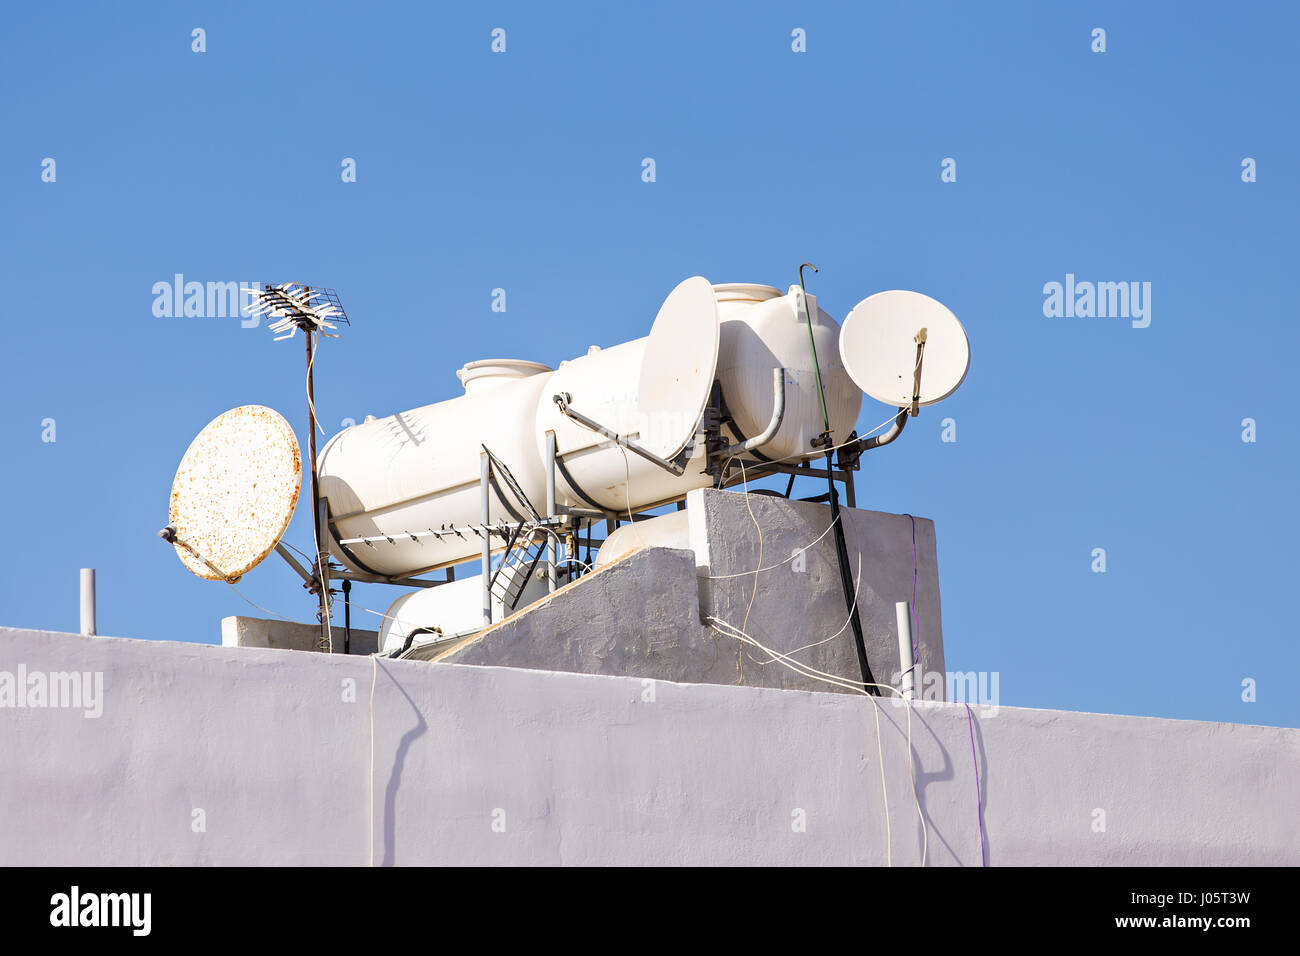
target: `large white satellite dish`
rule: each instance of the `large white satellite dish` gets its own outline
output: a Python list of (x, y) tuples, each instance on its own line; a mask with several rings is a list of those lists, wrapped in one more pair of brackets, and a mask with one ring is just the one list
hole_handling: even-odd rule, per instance
[(950, 396), (962, 383), (969, 367), (970, 351), (965, 331), (953, 313), (937, 300), (914, 291), (892, 290), (877, 293), (859, 302), (846, 318), (841, 328), (839, 344), (841, 359), (851, 378), (863, 392), (883, 403), (902, 408), (914, 404), (915, 376), (919, 357), (920, 373), (918, 406), (934, 404)]
[(230, 409), (209, 423), (194, 439), (180, 463), (171, 491), (168, 529), (174, 529), (174, 543), (178, 556), (189, 570), (203, 579), (235, 581), (266, 558), (286, 533), (300, 492), (302, 464), (300, 449), (290, 424), (274, 410), (257, 404)]
[(651, 329), (640, 369), (637, 392), (638, 444), (662, 458), (671, 459), (683, 449), (693, 436), (695, 427), (708, 401), (716, 373), (720, 339), (720, 322), (716, 298), (711, 283), (703, 277), (695, 276), (678, 284), (664, 302)]

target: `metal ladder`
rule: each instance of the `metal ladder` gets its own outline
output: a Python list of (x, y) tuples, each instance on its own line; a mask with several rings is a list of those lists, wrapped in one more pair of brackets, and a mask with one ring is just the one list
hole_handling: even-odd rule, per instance
[(490, 593), (508, 609), (513, 611), (545, 552), (550, 533), (533, 522), (542, 521), (541, 517), (506, 465), (484, 445), (480, 445), (488, 456), (493, 470), (500, 475), (509, 490), (531, 519), (519, 523), (509, 538), (505, 552), (489, 583)]
[(510, 539), (507, 549), (492, 577), (490, 587), (492, 595), (511, 611), (515, 609), (524, 590), (531, 579), (545, 551), (549, 536), (544, 529), (532, 524), (523, 524), (516, 528)]

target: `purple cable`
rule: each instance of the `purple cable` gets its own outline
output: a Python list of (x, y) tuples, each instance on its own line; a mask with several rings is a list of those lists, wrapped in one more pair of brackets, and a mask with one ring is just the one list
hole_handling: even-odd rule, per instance
[(918, 572), (918, 564), (915, 531), (915, 518), (908, 513), (912, 528), (912, 542), (914, 561), (914, 576), (910, 611), (912, 616), (914, 629), (913, 639), (914, 665), (920, 665), (919, 638), (919, 620), (916, 610), (916, 592)]
[(982, 806), (982, 795), (979, 780), (979, 767), (976, 755), (973, 731), (973, 715), (969, 704), (965, 703), (968, 719), (968, 727), (970, 735), (971, 750), (974, 768), (977, 799), (977, 819), (980, 842), (981, 866), (987, 867), (983, 829)]
[[(964, 703), (968, 717), (968, 726), (975, 777), (977, 804), (977, 820), (980, 844), (981, 866), (987, 867), (982, 814), (982, 794), (979, 781), (979, 766), (975, 748), (973, 729), (973, 714), (968, 703)], [(918, 573), (918, 562), (915, 532), (915, 518), (908, 514), (912, 530), (912, 541), (914, 564), (914, 573), (911, 606), (911, 613), (914, 624), (913, 644), (914, 660), (919, 664), (920, 660), (919, 643), (919, 620), (916, 610), (916, 592)]]

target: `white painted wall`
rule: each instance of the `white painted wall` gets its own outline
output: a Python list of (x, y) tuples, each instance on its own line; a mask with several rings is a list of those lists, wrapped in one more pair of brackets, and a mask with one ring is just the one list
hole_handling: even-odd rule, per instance
[[(0, 864), (434, 864), (841, 863), (917, 865), (923, 834), (909, 783), (905, 710), (884, 703), (879, 710), (891, 836), (888, 844), (872, 702), (857, 696), (461, 665), (387, 661), (286, 651), (122, 640), (0, 628), (0, 671), (102, 673), (103, 715), (90, 719), (77, 709), (0, 707)], [(940, 704), (912, 715), (917, 783), (927, 828), (929, 864), (980, 864), (979, 783), (987, 858), (991, 864), (1300, 864), (1295, 794), (1300, 791), (1300, 734), (1298, 730), (1005, 708), (969, 721), (962, 704)], [(205, 831), (193, 832), (194, 810), (204, 810)], [(1096, 809), (1105, 811), (1105, 832), (1093, 832)], [(372, 774), (371, 677), (375, 677)]]

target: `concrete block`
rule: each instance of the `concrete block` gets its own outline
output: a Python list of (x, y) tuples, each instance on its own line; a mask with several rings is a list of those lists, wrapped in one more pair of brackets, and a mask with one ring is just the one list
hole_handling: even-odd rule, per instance
[[(828, 506), (764, 496), (706, 489), (690, 493), (687, 509), (691, 551), (652, 547), (634, 552), (573, 583), (476, 636), (429, 656), (444, 663), (491, 665), (696, 682), (852, 692), (820, 678), (798, 673), (759, 649), (740, 642), (712, 619), (741, 628), (763, 645), (852, 684), (862, 678), (837, 567)], [(927, 519), (851, 509), (842, 509), (869, 663), (877, 683), (897, 684), (898, 660), (895, 601), (910, 601), (915, 577), (916, 623), (924, 671), (944, 673), (934, 525)], [(945, 682), (937, 681), (935, 699), (944, 699)]]
[[(237, 616), (222, 618), (222, 645), (226, 647), (248, 647), (314, 651), (322, 651), (320, 625)], [(378, 636), (376, 631), (351, 628), (349, 646), (351, 654), (373, 654), (377, 648)], [(344, 637), (343, 627), (336, 625), (334, 629), (335, 653), (342, 653)]]

